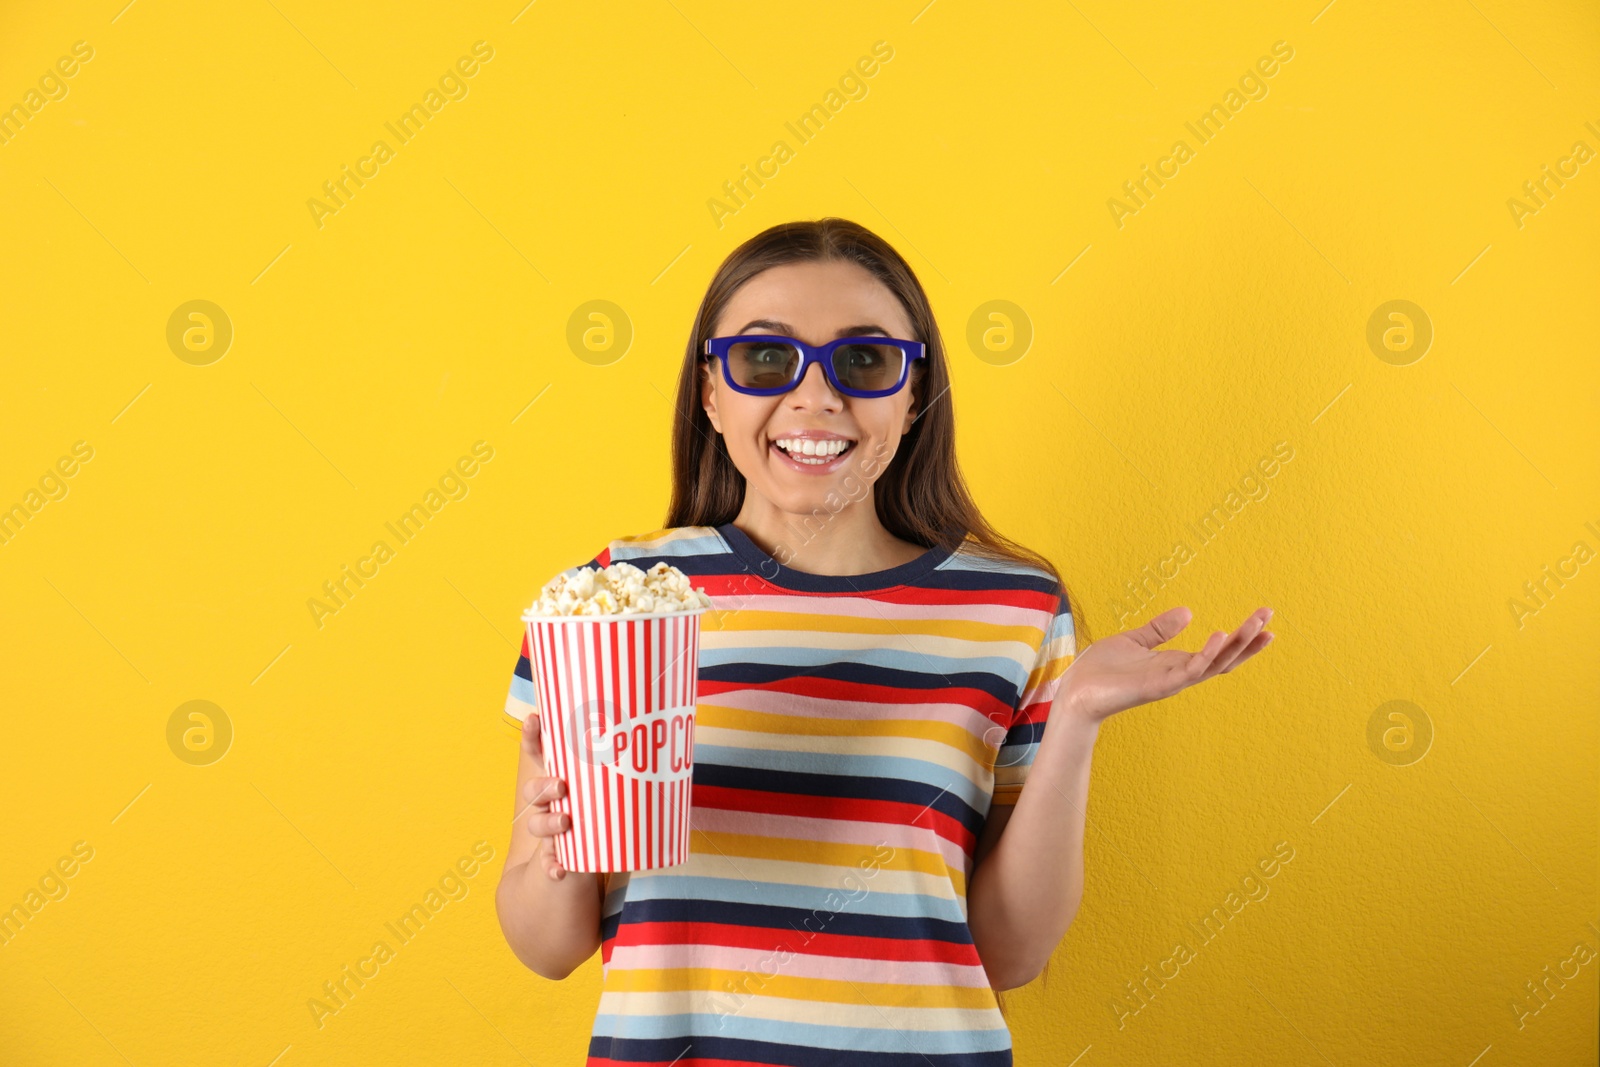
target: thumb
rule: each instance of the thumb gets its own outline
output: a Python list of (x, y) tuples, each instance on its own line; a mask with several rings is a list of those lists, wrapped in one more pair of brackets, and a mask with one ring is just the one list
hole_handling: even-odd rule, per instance
[(1192, 619), (1192, 611), (1185, 606), (1177, 606), (1156, 616), (1143, 625), (1129, 632), (1129, 637), (1146, 649), (1153, 649), (1171, 640), (1185, 629)]

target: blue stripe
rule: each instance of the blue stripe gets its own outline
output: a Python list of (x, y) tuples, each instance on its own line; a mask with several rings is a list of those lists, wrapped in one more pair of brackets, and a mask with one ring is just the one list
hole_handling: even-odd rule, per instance
[[(956, 1053), (969, 1054), (1003, 1052), (1011, 1048), (1011, 1035), (1004, 1026), (989, 1030), (942, 1030), (934, 1031), (846, 1027), (782, 1021), (742, 1016), (738, 1010), (751, 994), (712, 994), (717, 1011), (661, 1015), (619, 1015), (597, 1012), (594, 1034), (611, 1038), (614, 1046), (636, 1047), (643, 1041), (671, 1040), (681, 1034), (706, 1034), (710, 1038), (695, 1038), (696, 1043), (712, 1039), (758, 1043), (781, 1042), (785, 1045), (883, 1055), (897, 1053)], [(759, 990), (762, 975), (754, 974), (745, 988)], [(691, 1055), (709, 1055), (698, 1050)]]
[[(803, 937), (809, 934), (821, 934), (906, 940), (920, 940), (961, 945), (973, 944), (967, 923), (938, 920), (923, 916), (900, 917), (857, 913), (852, 911), (853, 903), (847, 900), (837, 909), (806, 909), (713, 900), (628, 899), (625, 924), (650, 923), (692, 923), (739, 926), (793, 932)], [(870, 968), (872, 961), (864, 961), (863, 966)]]
[[(713, 532), (703, 536), (678, 538), (669, 543), (653, 547), (623, 544), (613, 546), (612, 562), (624, 560), (645, 570), (658, 558), (677, 566), (683, 557), (723, 557), (719, 562), (725, 567), (737, 561), (727, 551), (721, 538)], [(649, 557), (650, 564), (642, 564), (637, 561), (643, 557)], [(743, 567), (733, 566), (731, 570), (742, 571)]]
[[(736, 903), (764, 904), (807, 911), (826, 908), (826, 898), (833, 893), (853, 891), (843, 885), (833, 888), (766, 882), (755, 885), (741, 878), (727, 879), (687, 875), (659, 874), (649, 871), (634, 873), (626, 894), (626, 900), (691, 899), (718, 900)], [(860, 913), (899, 918), (913, 918), (924, 915), (952, 922), (965, 922), (958, 900), (925, 894), (889, 892), (874, 886), (882, 870), (873, 876), (860, 875), (859, 880), (870, 892), (853, 909)], [(605, 910), (612, 915), (620, 910), (623, 898), (619, 892), (607, 895)]]
[[(955, 685), (982, 686), (993, 676), (1015, 680), (1018, 690), (1026, 684), (1031, 668), (1012, 657), (979, 655), (941, 656), (904, 648), (845, 648), (761, 645), (701, 649), (700, 669), (723, 667), (729, 664), (748, 663), (751, 655), (759, 651), (761, 665), (771, 667), (866, 666), (915, 677), (920, 676), (937, 678), (939, 688)], [(1024, 654), (1031, 659), (1032, 651), (1024, 648)]]
[[(866, 686), (916, 691), (931, 691), (956, 687), (973, 689), (988, 694), (1006, 706), (1015, 707), (1024, 689), (1029, 672), (1008, 659), (1004, 675), (985, 672), (901, 670), (886, 666), (872, 666), (861, 662), (837, 661), (808, 668), (769, 662), (763, 658), (758, 661), (733, 661), (720, 664), (702, 661), (698, 676), (704, 681), (743, 686), (768, 686), (791, 679), (830, 679)], [(765, 649), (745, 648), (744, 655), (765, 655)]]
[(1008, 746), (1036, 744), (1040, 743), (1047, 721), (1041, 721), (1030, 723), (1022, 723), (1012, 727), (1008, 731), (1004, 740), (1003, 744)]
[(930, 784), (899, 779), (881, 779), (725, 766), (697, 759), (692, 774), (693, 784), (816, 797), (852, 798), (913, 804), (918, 810), (929, 807), (958, 821), (975, 835), (981, 832), (985, 817), (964, 801), (954, 789), (967, 779), (948, 771), (952, 780), (943, 790)]
[(891, 1053), (784, 1045), (771, 1042), (715, 1037), (695, 1036), (650, 1040), (595, 1037), (591, 1041), (588, 1055), (626, 1062), (681, 1063), (692, 1058), (740, 1060), (779, 1067), (1013, 1067), (1011, 1049), (972, 1053), (903, 1052)]
[(527, 704), (536, 706), (537, 702), (535, 689), (531, 679), (514, 676), (510, 685), (509, 695)]
[(723, 746), (697, 742), (694, 747), (694, 759), (727, 767), (884, 779), (898, 779), (920, 784), (929, 781), (950, 781), (950, 788), (975, 805), (978, 794), (976, 785), (963, 774), (931, 761), (907, 757), (850, 754)]

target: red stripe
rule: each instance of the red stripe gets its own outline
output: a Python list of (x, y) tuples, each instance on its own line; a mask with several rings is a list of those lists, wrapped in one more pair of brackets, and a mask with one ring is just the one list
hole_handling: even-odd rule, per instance
[[(583, 772), (586, 782), (586, 803), (585, 864), (580, 870), (586, 871), (593, 870), (598, 864), (600, 847), (597, 773), (591, 756), (584, 756), (583, 761)], [(573, 707), (582, 707), (588, 698), (588, 679), (582, 669), (582, 643), (579, 635), (575, 635), (571, 643), (575, 648), (579, 663), (574, 679), (577, 687)], [(584, 721), (578, 725), (580, 736), (588, 749), (588, 730), (592, 723), (586, 714)], [(570, 624), (562, 628), (569, 630), (574, 629)]]
[(647, 783), (644, 802), (644, 824), (648, 831), (644, 834), (645, 849), (644, 856), (645, 860), (644, 867), (649, 868), (655, 866), (655, 858), (656, 852), (653, 816), (654, 812), (659, 806), (655, 799), (660, 788), (659, 783)]
[[(943, 838), (966, 847), (975, 845), (974, 835), (958, 820), (934, 808), (904, 802), (768, 792), (719, 786), (696, 785), (693, 803), (712, 809), (832, 820), (842, 823), (873, 823), (930, 827)], [(812, 842), (796, 842), (801, 847)]]
[(628, 806), (631, 824), (628, 844), (629, 868), (636, 868), (640, 866), (641, 853), (640, 822), (642, 815), (642, 805), (640, 784), (638, 779), (631, 779)]
[[(671, 675), (666, 681), (669, 688), (665, 703), (674, 708), (683, 707), (682, 684), (686, 666), (683, 657), (683, 616), (670, 620), (670, 643), (667, 662), (671, 663)], [(672, 814), (672, 829), (675, 848), (669, 858), (681, 861), (687, 858), (682, 852), (687, 839), (685, 792), (683, 779), (672, 782), (675, 804)]]
[[(603, 674), (601, 656), (605, 630), (615, 626), (602, 621), (583, 624), (593, 641), (591, 670), (594, 681), (594, 697), (600, 712), (602, 741), (607, 743), (606, 751), (610, 751), (609, 744), (615, 725), (611, 718), (617, 713), (614, 708), (608, 713), (605, 700), (610, 695), (606, 690), (606, 680)], [(614, 796), (617, 784), (618, 775), (603, 763), (599, 771), (602, 805), (600, 830), (603, 843), (603, 868), (618, 869), (618, 843), (615, 839), (614, 826), (616, 816)]]
[(655, 945), (682, 946), (702, 944), (768, 951), (784, 946), (797, 954), (831, 957), (910, 962), (939, 962), (965, 966), (982, 966), (974, 945), (926, 939), (884, 938), (810, 931), (807, 927), (778, 929), (719, 923), (629, 922), (619, 925), (612, 939), (612, 948)]
[(589, 1056), (586, 1061), (586, 1067), (772, 1067), (768, 1062), (690, 1056), (669, 1060), (646, 1061), (632, 1060), (622, 1061), (604, 1057)]
[[(561, 712), (565, 698), (557, 675), (558, 637), (554, 625), (541, 623), (538, 628), (541, 675), (545, 680), (546, 718), (552, 729), (546, 751), (554, 756), (553, 775), (560, 777), (567, 785), (566, 795), (558, 801), (565, 813), (570, 814), (574, 809), (570, 766), (567, 759), (568, 749), (565, 720)], [(573, 828), (557, 836), (557, 858), (565, 868), (575, 861), (576, 836)]]
[(701, 679), (700, 695), (711, 695), (757, 688), (765, 692), (774, 692), (835, 701), (848, 701), (887, 705), (920, 705), (932, 701), (967, 705), (992, 719), (997, 713), (1009, 717), (1014, 708), (990, 694), (974, 688), (956, 686), (925, 688), (880, 685), (827, 678), (797, 676), (772, 680), (753, 687), (750, 682)]
[(1030, 724), (1043, 721), (1047, 721), (1048, 713), (1054, 702), (1053, 687), (1059, 685), (1060, 676), (1050, 684), (1052, 691), (1050, 698), (1039, 700), (1023, 708), (1012, 722), (1013, 725)]
[[(668, 647), (669, 635), (669, 620), (655, 619), (648, 624), (649, 639), (646, 645), (649, 668), (647, 702), (652, 715), (659, 713), (663, 706), (663, 686), (665, 679), (660, 675)], [(675, 855), (674, 841), (675, 837), (672, 816), (676, 809), (669, 803), (662, 808), (666, 819), (660, 829), (662, 833), (661, 853), (663, 864)]]
[[(608, 825), (615, 839), (616, 861), (610, 866), (614, 870), (625, 870), (632, 866), (632, 858), (629, 852), (628, 841), (632, 810), (628, 801), (630, 779), (613, 771), (611, 777), (614, 784), (614, 810)], [(607, 698), (610, 703), (610, 719), (613, 729), (624, 730), (627, 709), (607, 675), (605, 682)], [(609, 624), (601, 635), (604, 643), (602, 651), (609, 649), (615, 643), (620, 626)]]
[[(658, 619), (656, 623), (661, 631), (661, 662), (667, 664), (661, 676), (661, 702), (658, 706), (658, 713), (663, 713), (678, 701), (672, 700), (678, 671), (677, 619)], [(662, 860), (665, 864), (677, 860), (681, 834), (678, 828), (678, 811), (682, 811), (683, 806), (678, 795), (678, 782), (668, 782), (666, 796), (670, 798), (666, 819), (667, 841)]]
[[(631, 619), (627, 624), (627, 718), (631, 721), (638, 717), (638, 672), (634, 666), (638, 650), (638, 619)], [(651, 791), (647, 784), (643, 790), (638, 787), (638, 778), (634, 778), (634, 856), (631, 863), (637, 870), (645, 861), (645, 844), (640, 836), (644, 833), (648, 834), (648, 822), (645, 822), (644, 795)]]
[[(554, 666), (556, 650), (553, 644), (554, 634), (549, 624), (538, 624), (538, 635), (541, 678), (545, 679), (544, 692), (544, 721), (549, 727), (545, 750), (550, 759), (550, 774), (567, 781), (570, 777), (566, 757), (566, 742), (564, 726), (560, 712), (561, 696)], [(570, 829), (557, 837), (557, 857), (564, 865), (572, 854), (573, 839)], [(550, 804), (553, 810), (558, 803), (564, 812), (571, 814), (570, 782), (566, 795)]]
[(552, 707), (560, 731), (568, 798), (572, 816), (572, 825), (565, 858), (558, 855), (566, 869), (574, 870), (582, 863), (583, 841), (580, 820), (584, 787), (581, 779), (582, 767), (572, 766), (569, 709), (570, 702), (570, 670), (565, 627), (547, 623), (547, 637), (554, 652), (552, 667), (557, 702)]
[[(1055, 590), (986, 588), (978, 589), (961, 589), (903, 586), (887, 590), (874, 590), (871, 595), (873, 600), (906, 605), (955, 606), (977, 604), (1041, 610), (1054, 615), (1059, 605)], [(740, 572), (719, 575), (703, 574), (693, 576), (693, 583), (714, 598), (721, 596), (741, 597), (762, 596), (794, 598), (794, 591), (775, 586), (753, 574)], [(860, 594), (852, 591), (834, 592), (805, 591), (804, 597), (829, 598), (859, 598)]]
[[(661, 808), (661, 784), (657, 782), (645, 782), (645, 866), (647, 870), (655, 865), (661, 850), (656, 826)], [(650, 673), (651, 647), (656, 639), (648, 618), (638, 621), (638, 650), (643, 657), (643, 669), (638, 676), (638, 693), (634, 704), (641, 716), (650, 714)]]

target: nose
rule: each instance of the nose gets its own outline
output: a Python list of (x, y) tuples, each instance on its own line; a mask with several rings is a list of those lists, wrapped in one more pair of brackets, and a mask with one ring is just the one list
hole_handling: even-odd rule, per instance
[(786, 395), (788, 402), (792, 407), (829, 411), (841, 410), (844, 398), (834, 390), (820, 364), (813, 364), (807, 367), (800, 383)]

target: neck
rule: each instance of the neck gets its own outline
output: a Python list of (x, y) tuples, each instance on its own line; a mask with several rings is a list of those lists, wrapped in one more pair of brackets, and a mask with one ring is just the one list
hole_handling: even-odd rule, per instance
[(783, 566), (818, 575), (848, 576), (886, 570), (917, 558), (925, 549), (894, 536), (879, 520), (871, 494), (860, 500), (849, 502), (836, 513), (823, 508), (805, 512), (787, 512), (768, 501), (756, 499), (747, 492), (743, 507), (732, 523)]

